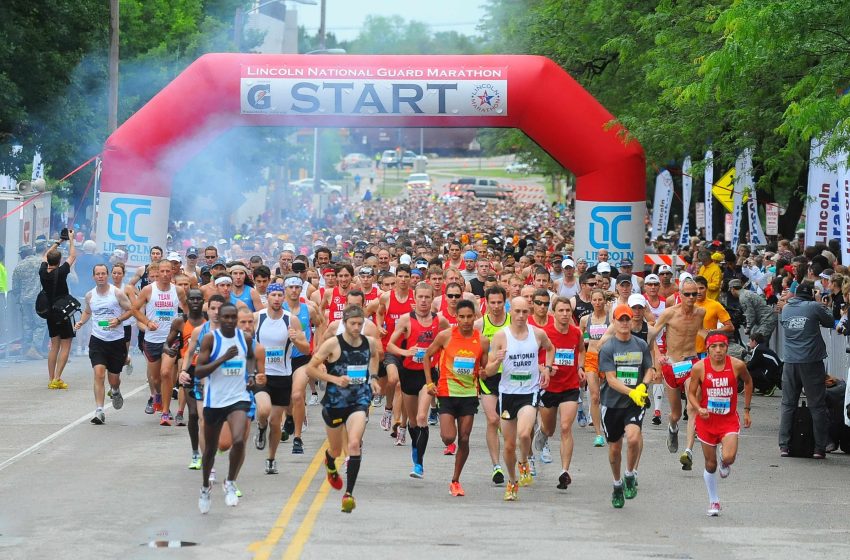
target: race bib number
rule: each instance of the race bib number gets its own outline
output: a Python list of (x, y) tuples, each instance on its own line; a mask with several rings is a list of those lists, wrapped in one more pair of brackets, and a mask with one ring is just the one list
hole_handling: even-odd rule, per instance
[(163, 321), (172, 321), (176, 314), (175, 309), (155, 309), (155, 319)]
[(574, 366), (575, 350), (573, 349), (556, 349), (555, 352), (554, 365), (563, 366)]
[(616, 377), (624, 384), (630, 387), (636, 386), (638, 382), (639, 370), (638, 366), (618, 366), (616, 370)]
[(283, 363), (284, 356), (284, 352), (283, 348), (279, 347), (267, 347), (266, 350), (266, 363), (278, 365)]
[(587, 328), (591, 338), (596, 339), (600, 339), (604, 335), (607, 330), (608, 326), (603, 324), (598, 325), (592, 324)]
[(228, 360), (223, 363), (220, 368), (224, 376), (238, 376), (243, 374), (245, 363), (243, 360)]
[(510, 374), (509, 378), (512, 383), (521, 384), (527, 382), (531, 380), (531, 372), (525, 371), (515, 371)]
[(688, 360), (683, 361), (672, 363), (672, 368), (675, 379), (680, 379), (688, 377), (691, 371), (693, 364)]
[(455, 356), (453, 363), (453, 368), (456, 375), (470, 376), (473, 375), (476, 361), (475, 358)]
[(109, 328), (109, 325), (110, 321), (108, 320), (99, 320), (98, 319), (97, 324), (100, 328), (105, 328), (103, 329)]
[(730, 397), (709, 397), (707, 403), (707, 409), (709, 413), (719, 415), (727, 415), (731, 410), (731, 402)]
[(426, 349), (424, 348), (418, 348), (417, 347), (416, 352), (412, 358), (412, 362), (420, 364), (423, 363), (426, 351)]
[(357, 385), (366, 383), (367, 379), (367, 365), (347, 365), (347, 375), (350, 379), (350, 383)]

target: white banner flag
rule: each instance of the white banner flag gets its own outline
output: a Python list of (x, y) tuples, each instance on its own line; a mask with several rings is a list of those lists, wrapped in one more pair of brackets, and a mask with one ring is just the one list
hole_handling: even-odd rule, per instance
[(43, 164), (41, 154), (37, 151), (34, 156), (32, 166), (33, 168), (31, 177), (31, 181), (35, 181), (36, 179), (43, 178), (44, 165)]
[(679, 246), (688, 246), (690, 234), (689, 211), (692, 190), (691, 159), (689, 155), (684, 161), (682, 171), (682, 192), (683, 214), (682, 228), (679, 240)]
[(654, 240), (666, 232), (673, 195), (673, 180), (670, 172), (666, 170), (657, 175), (652, 218), (652, 231), (651, 240)]
[(738, 169), (738, 176), (741, 180), (742, 192), (747, 192), (749, 196), (747, 203), (747, 211), (749, 223), (750, 241), (750, 246), (761, 246), (766, 244), (766, 238), (761, 225), (758, 211), (756, 191), (753, 180), (752, 165), (752, 149), (744, 149), (742, 162), (745, 167)]
[(807, 246), (812, 246), (819, 242), (826, 244), (832, 238), (840, 238), (844, 236), (838, 229), (838, 222), (835, 218), (835, 212), (838, 206), (837, 193), (835, 187), (838, 181), (838, 176), (837, 172), (830, 170), (830, 164), (836, 161), (819, 161), (826, 138), (822, 139), (813, 138), (811, 142), (810, 159), (807, 190), (808, 200), (806, 214), (805, 242)]
[(713, 172), (713, 152), (710, 150), (705, 153), (705, 161), (706, 165), (704, 175), (704, 186), (705, 236), (706, 240), (713, 240), (712, 213), (712, 190), (714, 173)]
[(740, 241), (740, 227), (743, 210), (742, 205), (744, 186), (744, 178), (747, 174), (739, 172), (746, 167), (745, 156), (746, 152), (742, 152), (736, 160), (736, 173), (733, 188), (732, 234), (731, 247), (733, 251), (736, 251)]
[(850, 262), (850, 170), (847, 165), (847, 160), (848, 154), (843, 151), (837, 155), (838, 171), (838, 180), (837, 189), (839, 197), (839, 225), (841, 233), (841, 251), (840, 260), (843, 265), (847, 266)]
[(695, 223), (697, 230), (701, 229), (706, 227), (705, 204), (704, 202), (697, 202), (695, 205)]

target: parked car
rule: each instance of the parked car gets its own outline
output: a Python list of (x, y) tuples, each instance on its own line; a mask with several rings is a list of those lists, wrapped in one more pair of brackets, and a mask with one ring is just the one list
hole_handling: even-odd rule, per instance
[(414, 173), (409, 175), (406, 181), (406, 187), (412, 191), (426, 191), (430, 193), (431, 189), (431, 181), (430, 176), (426, 173)]
[(505, 199), (509, 197), (513, 194), (513, 190), (508, 187), (500, 185), (496, 179), (468, 177), (462, 177), (450, 184), (448, 189), (450, 192), (470, 194), (478, 198), (490, 198)]
[(371, 158), (364, 154), (360, 153), (351, 153), (344, 156), (342, 163), (343, 163), (344, 168), (355, 168), (370, 167), (372, 163)]
[(525, 163), (514, 161), (505, 166), (505, 171), (508, 173), (519, 173), (528, 174), (530, 171), (530, 166)]
[(399, 164), (399, 160), (397, 152), (394, 150), (385, 150), (382, 154), (380, 162), (384, 168), (397, 167)]
[[(290, 182), (290, 186), (302, 191), (312, 190), (314, 186), (314, 178), (305, 178), (299, 180)], [(333, 192), (342, 193), (343, 187), (339, 185), (332, 184), (325, 180), (319, 180), (322, 186), (322, 190), (327, 193)]]

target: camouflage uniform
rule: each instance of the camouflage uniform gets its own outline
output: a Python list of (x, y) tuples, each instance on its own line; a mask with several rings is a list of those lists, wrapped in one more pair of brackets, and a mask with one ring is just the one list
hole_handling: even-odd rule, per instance
[(22, 349), (23, 353), (29, 349), (34, 348), (41, 353), (45, 350), (44, 345), (46, 330), (46, 322), (35, 313), (35, 303), (38, 293), (42, 290), (39, 275), (39, 270), (42, 260), (39, 255), (30, 255), (18, 263), (12, 274), (12, 286), (15, 299), (10, 302), (10, 314), (20, 313), (21, 319)]

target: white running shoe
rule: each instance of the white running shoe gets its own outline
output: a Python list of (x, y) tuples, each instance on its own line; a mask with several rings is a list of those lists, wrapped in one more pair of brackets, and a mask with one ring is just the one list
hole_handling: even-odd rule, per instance
[(731, 466), (730, 466), (726, 464), (722, 461), (720, 461), (719, 464), (719, 473), (720, 477), (724, 479), (728, 477), (730, 475), (731, 471)]
[(406, 428), (402, 427), (398, 427), (397, 436), (395, 446), (402, 446), (406, 444)]
[(228, 506), (233, 507), (237, 505), (239, 501), (237, 494), (236, 486), (233, 481), (227, 481), (227, 479), (224, 483), (223, 488), (225, 495), (225, 504)]
[(210, 474), (208, 478), (209, 485), (211, 486), (215, 485), (216, 481), (216, 473), (215, 468), (212, 468)]
[(536, 456), (540, 455), (545, 445), (547, 444), (548, 438), (541, 430), (540, 426), (537, 426), (534, 432), (532, 443), (532, 453)]
[(314, 393), (312, 393), (308, 402), (309, 407), (310, 406), (314, 406), (318, 405), (320, 401), (319, 398), (318, 394)]
[(721, 506), (719, 502), (714, 502), (716, 503), (711, 503), (707, 511), (707, 515), (711, 517), (713, 517), (718, 516), (721, 510)]
[(198, 506), (201, 514), (207, 514), (210, 510), (211, 506), (210, 489), (202, 486), (198, 503)]
[(544, 445), (540, 453), (540, 459), (544, 464), (548, 464), (552, 463), (552, 457), (550, 449), (547, 441)]
[(385, 410), (382, 416), (380, 423), (381, 428), (385, 431), (389, 431), (392, 421), (392, 411), (388, 410)]

